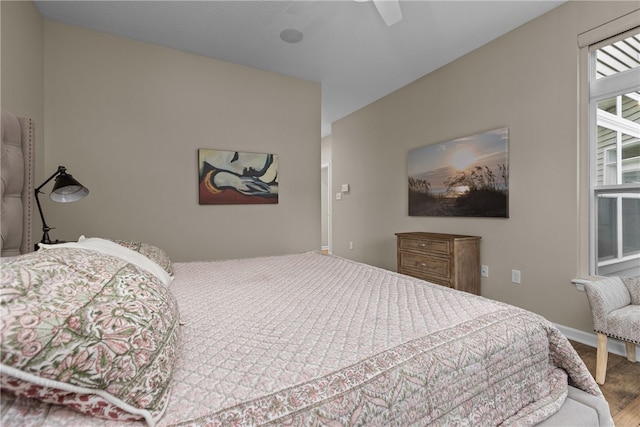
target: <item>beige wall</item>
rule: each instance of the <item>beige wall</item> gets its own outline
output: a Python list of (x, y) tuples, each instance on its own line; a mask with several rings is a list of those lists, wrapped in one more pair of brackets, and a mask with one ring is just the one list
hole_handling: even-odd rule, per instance
[[(43, 103), (44, 89), (44, 77), (43, 54), (44, 50), (43, 19), (33, 3), (29, 2), (9, 1), (0, 1), (1, 23), (0, 27), (1, 49), (0, 59), (1, 63), (0, 79), (1, 83), (1, 107), (19, 116), (28, 117), (34, 119), (36, 144), (35, 157), (35, 179), (38, 184), (46, 178), (44, 169), (44, 107)], [(41, 232), (41, 225), (38, 219), (34, 227), (36, 240), (40, 240)]]
[[(65, 165), (72, 175), (90, 189), (90, 195), (82, 201), (67, 205), (46, 201), (47, 222), (57, 227), (51, 238), (74, 239), (80, 234), (147, 241), (166, 249), (174, 260), (220, 259), (316, 250), (320, 248), (320, 173), (309, 174), (308, 170), (318, 170), (320, 162), (320, 85), (170, 49), (111, 36), (45, 20), (45, 170), (54, 171), (58, 165)], [(222, 206), (199, 206), (197, 195), (197, 148), (211, 148), (279, 154), (280, 201), (278, 205)]]
[(1, 84), (2, 108), (10, 111), (19, 116), (31, 117), (40, 124), (37, 129), (37, 136), (42, 136), (44, 112), (43, 103), (44, 68), (43, 63), (44, 40), (43, 33), (43, 20), (39, 12), (32, 2), (10, 1), (0, 1), (1, 19)]
[[(570, 2), (333, 124), (332, 143), (333, 193), (337, 192), (341, 184), (350, 183), (351, 192), (333, 203), (333, 253), (390, 269), (396, 269), (396, 232), (425, 231), (478, 235), (482, 237), (481, 263), (490, 266), (490, 277), (482, 280), (482, 295), (530, 309), (560, 324), (585, 331), (592, 330), (590, 312), (585, 294), (577, 291), (570, 281), (580, 273), (578, 256), (580, 241), (578, 220), (588, 214), (579, 209), (578, 58), (577, 35), (637, 8), (637, 2)], [(407, 153), (411, 149), (503, 127), (509, 127), (510, 189), (510, 219), (409, 217), (407, 211)], [(522, 283), (518, 286), (511, 283), (511, 269), (522, 270)]]
[[(148, 241), (165, 248), (175, 260), (229, 258), (316, 250), (320, 247), (320, 174), (308, 174), (320, 164), (320, 85), (155, 46), (113, 37), (43, 20), (32, 2), (1, 1), (1, 58), (2, 108), (34, 119), (36, 130), (36, 183), (42, 182), (62, 164), (92, 191), (88, 198), (72, 205), (57, 204), (41, 197), (49, 225), (56, 226), (51, 238), (73, 239), (81, 234)], [(197, 200), (197, 148), (210, 148), (277, 153), (280, 161), (280, 204), (273, 206), (199, 206)], [(34, 227), (40, 237), (40, 221), (36, 217)]]

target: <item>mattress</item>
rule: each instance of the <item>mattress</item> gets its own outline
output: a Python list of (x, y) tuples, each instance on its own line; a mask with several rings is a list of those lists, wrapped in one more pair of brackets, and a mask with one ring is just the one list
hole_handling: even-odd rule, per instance
[[(338, 257), (313, 252), (302, 254), (216, 262), (173, 263), (175, 278), (170, 288), (180, 308), (180, 347), (173, 376), (168, 406), (158, 425), (375, 425), (534, 425), (553, 415), (564, 404), (570, 385), (601, 399), (601, 391), (570, 344), (550, 322), (535, 314), (519, 308)], [(122, 423), (88, 417), (61, 406), (47, 405), (28, 399), (17, 399), (2, 393), (2, 426), (49, 425), (144, 425), (143, 421)]]

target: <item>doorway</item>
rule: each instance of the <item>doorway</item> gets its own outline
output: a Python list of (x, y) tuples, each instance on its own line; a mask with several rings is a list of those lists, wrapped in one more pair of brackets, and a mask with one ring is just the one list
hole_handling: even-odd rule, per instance
[(331, 253), (331, 182), (330, 163), (321, 164), (321, 237), (321, 250), (326, 253)]

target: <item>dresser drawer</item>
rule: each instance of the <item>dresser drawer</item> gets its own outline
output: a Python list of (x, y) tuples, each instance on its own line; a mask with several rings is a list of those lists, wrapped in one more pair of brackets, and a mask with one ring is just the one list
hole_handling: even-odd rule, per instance
[(396, 233), (397, 239), (397, 266), (398, 272), (444, 286), (480, 295), (480, 259), (479, 252), (480, 236), (475, 236), (422, 232), (409, 232), (407, 233)]
[(428, 277), (433, 276), (447, 280), (450, 280), (451, 266), (449, 258), (444, 258), (426, 257), (422, 255), (404, 252), (400, 252), (400, 269), (409, 269), (423, 277)]
[(422, 253), (428, 253), (439, 254), (448, 256), (450, 252), (450, 242), (442, 240), (413, 239), (412, 239), (401, 238), (399, 242), (399, 249), (414, 250), (419, 251)]

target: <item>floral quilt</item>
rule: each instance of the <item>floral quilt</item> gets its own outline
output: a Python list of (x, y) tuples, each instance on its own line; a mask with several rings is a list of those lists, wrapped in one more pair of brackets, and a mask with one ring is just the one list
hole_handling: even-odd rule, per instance
[[(181, 309), (182, 342), (173, 377), (171, 393), (165, 414), (157, 423), (162, 426), (355, 425), (380, 426), (441, 425), (534, 425), (555, 413), (565, 400), (569, 384), (601, 397), (599, 388), (569, 343), (554, 326), (540, 316), (512, 306), (337, 257), (313, 253), (217, 262), (174, 263), (175, 279), (170, 287)], [(57, 425), (88, 425), (87, 418), (64, 408), (51, 406), (46, 412), (29, 400), (4, 398), (3, 426), (48, 422)], [(93, 418), (90, 425), (112, 425), (107, 421)]]
[(88, 415), (107, 419), (128, 421), (143, 419), (151, 426), (161, 418), (167, 405), (171, 378), (178, 345), (179, 314), (177, 302), (169, 290), (150, 274), (117, 258), (98, 254), (93, 251), (77, 249), (42, 250), (32, 254), (2, 259), (0, 296), (1, 330), (1, 359), (0, 370), (3, 395), (26, 397), (43, 402), (59, 404)]

